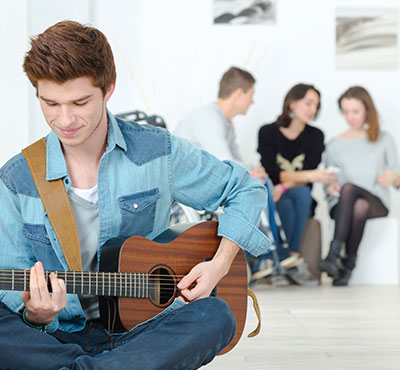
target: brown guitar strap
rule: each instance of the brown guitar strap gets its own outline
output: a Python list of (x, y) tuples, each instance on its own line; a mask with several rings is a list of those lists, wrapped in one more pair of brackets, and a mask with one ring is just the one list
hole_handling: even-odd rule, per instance
[(43, 138), (22, 150), (32, 175), (34, 181), (43, 204), (61, 247), (70, 270), (73, 271), (82, 271), (81, 253), (76, 223), (68, 196), (63, 183), (62, 179), (46, 181), (46, 140)]
[(255, 311), (256, 315), (258, 319), (258, 324), (255, 330), (248, 334), (248, 337), (253, 337), (259, 334), (261, 327), (261, 315), (259, 306), (257, 298), (254, 292), (251, 288), (248, 287), (248, 297), (249, 295), (252, 299), (253, 303), (253, 307)]

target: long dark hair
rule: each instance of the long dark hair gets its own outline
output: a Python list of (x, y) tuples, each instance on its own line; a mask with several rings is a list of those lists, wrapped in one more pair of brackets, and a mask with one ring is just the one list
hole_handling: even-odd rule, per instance
[[(295, 101), (303, 99), (308, 91), (312, 90), (316, 92), (319, 98), (321, 97), (320, 92), (312, 85), (300, 83), (292, 87), (287, 94), (284, 100), (283, 110), (280, 116), (278, 117), (277, 122), (278, 126), (283, 127), (288, 127), (290, 124), (292, 119), (290, 116), (291, 111), (290, 108), (290, 104)], [(317, 116), (321, 105), (319, 100), (316, 115)]]

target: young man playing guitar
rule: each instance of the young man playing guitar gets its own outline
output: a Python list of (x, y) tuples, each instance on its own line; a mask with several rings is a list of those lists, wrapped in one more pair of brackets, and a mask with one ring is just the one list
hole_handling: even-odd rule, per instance
[(97, 271), (103, 244), (111, 238), (139, 235), (152, 239), (167, 228), (171, 204), (175, 201), (200, 209), (214, 210), (223, 205), (224, 213), (219, 220), (218, 233), (222, 238), (213, 259), (195, 265), (179, 282), (180, 297), (162, 314), (124, 333), (109, 333), (100, 322), (97, 297), (83, 294), (67, 294), (66, 283), (53, 272), (50, 276), (51, 295), (43, 270), (68, 271), (68, 264), (34, 183), (25, 158), (21, 153), (13, 158), (0, 169), (0, 201), (3, 215), (0, 220), (0, 270), (29, 270), (29, 292), (0, 291), (0, 368), (25, 369), (94, 368), (98, 369), (197, 368), (211, 361), (232, 339), (235, 329), (235, 321), (227, 303), (209, 295), (220, 279), (226, 275), (240, 247), (255, 255), (264, 252), (270, 241), (255, 227), (266, 202), (265, 188), (240, 167), (231, 162), (223, 162), (160, 129), (123, 121), (113, 115), (105, 108), (114, 91), (116, 76), (112, 52), (106, 38), (99, 30), (69, 20), (56, 24), (31, 40), (31, 48), (24, 59), (24, 70), (36, 90), (43, 114), (51, 130), (46, 139), (46, 181), (62, 179), (75, 217), (79, 237), (83, 271)]

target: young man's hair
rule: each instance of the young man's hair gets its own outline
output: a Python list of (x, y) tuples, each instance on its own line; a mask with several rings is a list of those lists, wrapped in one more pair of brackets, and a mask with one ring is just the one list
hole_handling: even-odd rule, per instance
[(246, 93), (249, 90), (254, 86), (255, 82), (255, 78), (248, 72), (236, 67), (232, 67), (226, 71), (222, 77), (220, 83), (218, 97), (224, 99), (229, 98), (233, 92), (240, 88)]
[(303, 99), (309, 90), (313, 91), (317, 94), (319, 98), (319, 102), (317, 107), (317, 111), (315, 117), (317, 117), (321, 105), (320, 101), (321, 95), (319, 91), (312, 85), (308, 84), (300, 83), (292, 87), (286, 95), (284, 100), (282, 112), (277, 119), (277, 125), (281, 127), (288, 127), (292, 120), (290, 107), (291, 103)]
[(83, 77), (87, 77), (91, 79), (94, 86), (100, 88), (104, 95), (113, 82), (116, 80), (116, 73), (113, 55), (111, 48), (104, 34), (95, 28), (72, 21), (62, 21), (52, 26), (42, 33), (36, 36), (31, 38), (31, 49), (26, 53), (23, 66), (24, 70), (33, 86), (37, 89), (39, 80), (46, 80), (61, 84), (69, 80)]
[(347, 90), (339, 97), (338, 102), (339, 108), (342, 112), (342, 108), (341, 104), (343, 99), (356, 99), (360, 101), (364, 105), (366, 112), (366, 124), (368, 125), (367, 132), (368, 137), (369, 141), (373, 142), (377, 141), (380, 132), (380, 128), (379, 123), (378, 114), (373, 101), (370, 95), (366, 89), (360, 86), (353, 86)]

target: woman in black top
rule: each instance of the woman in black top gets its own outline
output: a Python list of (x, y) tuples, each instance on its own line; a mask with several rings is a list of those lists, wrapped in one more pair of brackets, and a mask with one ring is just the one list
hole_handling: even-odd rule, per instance
[(270, 177), (275, 186), (274, 193), (274, 198), (276, 205), (289, 246), (290, 254), (299, 256), (299, 247), (307, 219), (313, 215), (316, 203), (310, 196), (313, 182), (331, 183), (337, 180), (334, 171), (325, 169), (317, 169), (324, 149), (324, 136), (321, 130), (308, 124), (318, 113), (320, 106), (320, 93), (313, 85), (297, 84), (287, 94), (284, 101), (283, 112), (274, 123), (265, 125), (259, 130), (258, 151), (261, 156), (261, 163)]

